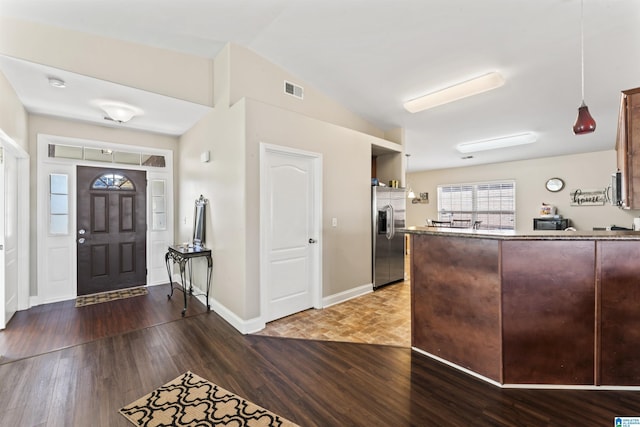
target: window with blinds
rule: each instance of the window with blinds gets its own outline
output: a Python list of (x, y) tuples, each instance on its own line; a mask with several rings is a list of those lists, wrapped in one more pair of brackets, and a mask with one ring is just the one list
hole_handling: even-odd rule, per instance
[(501, 181), (495, 182), (469, 184), (439, 185), (437, 190), (438, 200), (438, 217), (439, 221), (469, 220), (473, 223), (480, 221), (478, 228), (484, 229), (515, 230), (515, 181)]

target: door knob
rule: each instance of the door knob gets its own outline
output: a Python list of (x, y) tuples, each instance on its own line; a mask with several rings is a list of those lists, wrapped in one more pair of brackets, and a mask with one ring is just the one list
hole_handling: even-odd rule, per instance
[(312, 238), (309, 238), (308, 242), (311, 244), (316, 243), (317, 243), (317, 240)]
[(83, 244), (85, 242), (85, 238), (79, 238), (78, 241), (79, 244)]
[(79, 229), (81, 230), (78, 230), (78, 234), (83, 235), (87, 232), (83, 229)]

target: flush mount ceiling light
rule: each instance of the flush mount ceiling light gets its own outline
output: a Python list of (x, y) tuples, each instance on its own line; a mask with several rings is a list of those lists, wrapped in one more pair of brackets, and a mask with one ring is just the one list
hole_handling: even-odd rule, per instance
[(505, 84), (505, 79), (497, 72), (491, 72), (481, 76), (417, 98), (409, 101), (404, 104), (404, 108), (411, 113), (415, 113), (467, 97), (478, 94), (500, 87)]
[(64, 88), (66, 87), (66, 83), (62, 79), (55, 77), (48, 77), (48, 81), (50, 86), (57, 88)]
[(96, 100), (91, 103), (103, 110), (107, 115), (106, 119), (122, 123), (128, 122), (130, 120), (135, 116), (143, 115), (144, 111), (137, 107), (127, 104), (123, 102), (106, 100)]
[(573, 128), (574, 134), (579, 135), (594, 132), (596, 127), (596, 122), (590, 114), (587, 106), (584, 100), (584, 39), (583, 6), (583, 0), (581, 0), (581, 78), (582, 102), (578, 110), (578, 116)]
[(524, 133), (513, 135), (471, 142), (461, 143), (456, 146), (456, 150), (462, 153), (470, 153), (475, 152), (509, 147), (527, 144), (535, 142), (537, 139), (536, 135), (532, 133)]

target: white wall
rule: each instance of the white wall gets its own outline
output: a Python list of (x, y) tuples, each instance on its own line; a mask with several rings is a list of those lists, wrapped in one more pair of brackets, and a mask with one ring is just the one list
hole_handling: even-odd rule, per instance
[(28, 152), (27, 128), (28, 116), (26, 111), (17, 96), (13, 88), (9, 83), (4, 74), (0, 72), (0, 128), (21, 147)]
[[(428, 171), (409, 174), (408, 181), (415, 192), (429, 192), (429, 204), (408, 204), (407, 213), (408, 225), (424, 225), (427, 218), (437, 219), (437, 185), (443, 184), (469, 183), (512, 179), (516, 181), (516, 199), (517, 220), (516, 229), (526, 231), (532, 230), (532, 218), (537, 217), (542, 202), (556, 206), (560, 215), (571, 219), (571, 225), (580, 230), (590, 230), (594, 227), (604, 227), (612, 225), (631, 227), (634, 216), (640, 216), (640, 211), (626, 211), (610, 205), (598, 206), (570, 206), (570, 191), (577, 189), (603, 189), (611, 184), (611, 174), (616, 171), (616, 154), (614, 150), (537, 159), (496, 164)], [(566, 184), (562, 191), (553, 194), (545, 189), (545, 182), (552, 177), (562, 178)]]
[[(212, 249), (212, 256), (214, 264), (211, 295), (216, 301), (241, 319), (249, 319), (246, 307), (246, 229), (245, 212), (247, 204), (245, 189), (244, 103), (240, 102), (231, 108), (220, 107), (211, 112), (180, 139), (179, 173), (180, 191), (177, 210), (177, 237), (179, 241), (190, 241), (193, 228), (194, 201), (201, 193), (209, 202), (206, 212), (205, 245)], [(209, 151), (211, 160), (207, 163), (200, 162), (200, 154), (204, 151)], [(202, 268), (197, 267), (196, 284), (203, 283)]]
[[(384, 132), (363, 119), (309, 85), (248, 49), (238, 45), (232, 44), (226, 46), (230, 57), (230, 77), (229, 106), (233, 104), (244, 97), (253, 99), (329, 123), (352, 129), (381, 138), (385, 137)], [(304, 99), (302, 100), (284, 93), (284, 84), (285, 80), (304, 87)]]
[[(345, 122), (381, 135), (381, 131), (371, 129), (332, 102), (312, 92), (306, 92), (303, 102), (283, 93), (282, 86), (284, 79), (297, 82), (293, 77), (244, 48), (228, 45), (215, 60), (215, 109), (180, 139), (179, 173), (180, 187), (179, 237), (188, 240), (191, 229), (193, 201), (200, 193), (211, 201), (207, 221), (207, 244), (212, 248), (214, 261), (213, 294), (216, 303), (240, 321), (248, 321), (260, 317), (259, 191), (259, 146), (261, 142), (316, 152), (323, 155), (323, 285), (323, 297), (371, 284), (370, 194), (371, 144), (381, 139), (358, 130), (353, 130), (327, 121)], [(211, 150), (211, 163), (199, 163), (200, 152)], [(331, 218), (338, 218), (338, 227), (331, 227)], [(316, 114), (322, 118), (309, 117), (308, 114)], [(220, 81), (227, 75), (229, 82)]]
[[(323, 252), (323, 298), (371, 283), (371, 198), (370, 194), (371, 154), (371, 143), (374, 138), (368, 135), (313, 119), (290, 111), (247, 99), (247, 145), (246, 160), (247, 182), (247, 237), (249, 278), (247, 291), (251, 294), (257, 292), (259, 265), (259, 249), (257, 244), (249, 246), (249, 242), (259, 242), (259, 217), (258, 206), (260, 186), (259, 175), (259, 142), (274, 144), (319, 153), (323, 156), (322, 184), (323, 190), (322, 234)], [(332, 228), (332, 218), (337, 218), (338, 226)], [(259, 306), (252, 301), (252, 310), (258, 310)]]
[[(193, 202), (200, 193), (210, 201), (207, 216), (206, 243), (213, 250), (214, 267), (212, 294), (213, 298), (240, 319), (249, 320), (260, 316), (259, 237), (259, 143), (263, 142), (317, 152), (323, 154), (323, 296), (329, 296), (371, 283), (370, 194), (370, 148), (373, 137), (252, 100), (244, 99), (226, 111), (223, 107), (217, 108), (180, 139), (180, 184), (178, 238), (186, 241), (190, 239), (193, 216)], [(200, 163), (200, 153), (206, 150), (211, 151), (211, 163)], [(331, 218), (338, 218), (338, 227), (331, 227)]]
[(2, 54), (69, 71), (205, 105), (213, 105), (213, 63), (210, 59), (100, 36), (63, 29), (36, 23), (23, 21), (0, 16), (0, 54)]
[[(180, 139), (140, 132), (134, 132), (33, 115), (28, 132), (29, 148), (35, 147), (37, 133), (43, 133), (142, 146), (152, 146), (173, 149), (178, 187), (175, 192), (178, 202), (175, 224), (177, 240), (189, 240), (193, 218), (193, 201), (201, 194), (211, 201), (207, 223), (207, 244), (214, 249), (214, 298), (239, 319), (251, 319), (259, 315), (258, 191), (258, 145), (261, 141), (319, 152), (324, 155), (324, 296), (331, 295), (371, 283), (370, 198), (370, 162), (372, 142), (380, 142), (385, 133), (285, 71), (242, 47), (228, 45), (215, 61), (171, 51), (0, 17), (0, 53), (58, 68), (210, 106), (215, 98), (215, 109)], [(304, 101), (283, 93), (284, 79), (305, 87)], [(0, 105), (19, 115), (22, 106), (2, 99)], [(212, 161), (206, 164), (200, 163), (200, 153), (210, 149)], [(34, 241), (32, 248), (32, 263), (36, 258), (37, 248)], [(0, 77), (0, 95), (8, 84)], [(338, 219), (338, 228), (330, 228), (333, 217)], [(391, 134), (396, 140), (402, 135), (395, 129)], [(31, 207), (36, 208), (35, 191), (31, 199)], [(33, 176), (37, 158), (31, 158)], [(30, 228), (35, 239), (35, 218)], [(31, 292), (38, 292), (33, 283)]]

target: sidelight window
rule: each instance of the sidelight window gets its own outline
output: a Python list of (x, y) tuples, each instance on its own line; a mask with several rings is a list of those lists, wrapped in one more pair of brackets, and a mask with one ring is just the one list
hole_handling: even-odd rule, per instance
[(511, 230), (515, 229), (515, 181), (499, 181), (497, 182), (445, 185), (438, 185), (438, 219), (442, 221), (463, 220), (480, 221), (480, 229), (492, 229)]
[(166, 230), (166, 184), (165, 180), (157, 179), (151, 181), (152, 211), (152, 230)]
[(65, 235), (69, 233), (69, 202), (68, 175), (64, 174), (50, 174), (49, 178), (49, 232), (53, 235)]

